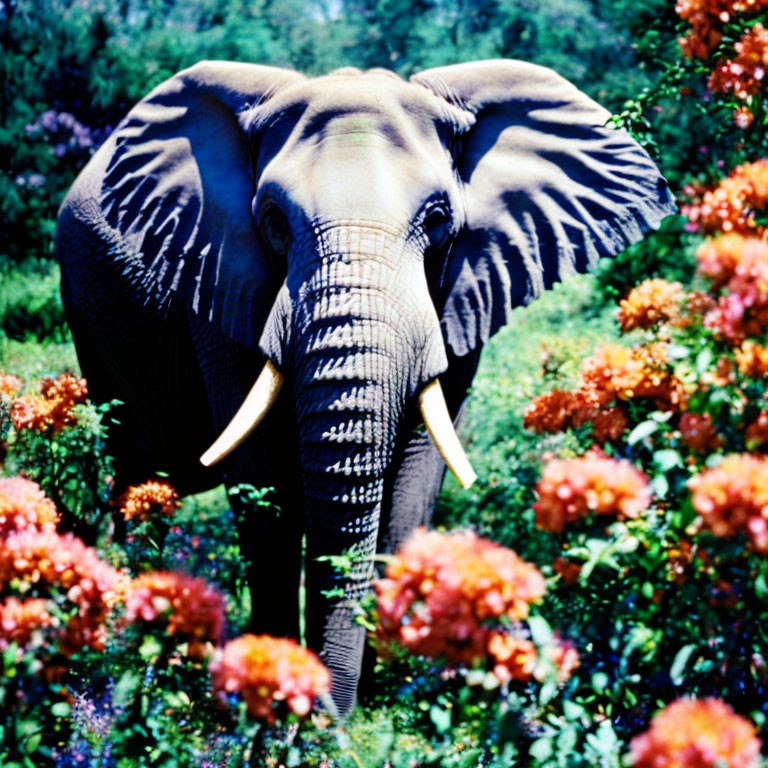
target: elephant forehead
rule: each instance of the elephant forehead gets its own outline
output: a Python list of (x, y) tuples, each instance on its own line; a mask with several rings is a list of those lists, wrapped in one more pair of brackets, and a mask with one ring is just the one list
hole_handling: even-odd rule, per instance
[(372, 72), (349, 75), (330, 75), (299, 83), (283, 91), (257, 108), (260, 113), (257, 119), (261, 125), (276, 126), (282, 119), (291, 122), (303, 138), (326, 132), (333, 123), (333, 130), (348, 132), (380, 131), (388, 125), (392, 131), (397, 127), (419, 123), (430, 129), (441, 116), (441, 102), (427, 90), (384, 74)]

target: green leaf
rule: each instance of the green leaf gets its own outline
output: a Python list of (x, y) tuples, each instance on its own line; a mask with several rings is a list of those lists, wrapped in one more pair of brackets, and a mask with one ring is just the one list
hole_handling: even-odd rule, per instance
[(42, 733), (39, 731), (30, 736), (26, 741), (25, 747), (25, 751), (29, 754), (35, 753), (40, 746), (42, 739)]
[(444, 709), (437, 705), (433, 705), (430, 709), (430, 717), (439, 734), (444, 734), (450, 731), (451, 726), (452, 714), (451, 710)]
[(479, 761), (483, 754), (483, 750), (479, 748), (475, 748), (463, 753), (460, 759), (456, 764), (461, 768), (468, 768), (473, 767), (479, 764)]
[(538, 762), (543, 763), (549, 759), (553, 753), (553, 747), (551, 739), (548, 737), (542, 737), (533, 742), (529, 750), (529, 754)]
[(696, 356), (695, 366), (697, 373), (702, 374), (709, 370), (712, 364), (714, 357), (712, 350), (708, 347), (706, 347)]
[(54, 716), (58, 718), (67, 718), (71, 711), (71, 705), (67, 702), (56, 702), (51, 706), (51, 711)]
[(676, 655), (670, 668), (670, 677), (674, 685), (678, 686), (682, 685), (685, 668), (692, 654), (696, 649), (696, 644), (688, 644), (681, 648)]
[(139, 650), (139, 654), (143, 659), (148, 660), (159, 655), (162, 650), (162, 645), (158, 639), (151, 635), (145, 635)]
[(632, 430), (627, 438), (628, 445), (633, 445), (655, 433), (659, 428), (659, 424), (655, 421), (649, 420), (640, 423)]
[(676, 467), (683, 467), (683, 462), (679, 452), (673, 449), (665, 449), (661, 450), (655, 451), (653, 455), (653, 460), (655, 464), (662, 472), (666, 472)]

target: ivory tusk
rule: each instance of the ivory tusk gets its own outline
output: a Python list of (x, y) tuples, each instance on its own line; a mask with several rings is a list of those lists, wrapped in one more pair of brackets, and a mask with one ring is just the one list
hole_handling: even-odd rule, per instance
[(420, 409), (426, 426), (438, 450), (449, 468), (463, 488), (469, 488), (477, 478), (477, 476), (468, 460), (455, 431), (442, 391), (439, 381), (435, 378), (422, 392), (420, 396)]
[(218, 462), (241, 444), (251, 433), (261, 421), (273, 404), (277, 397), (284, 380), (269, 359), (241, 406), (228, 425), (214, 443), (203, 455), (200, 460), (203, 465), (210, 466)]

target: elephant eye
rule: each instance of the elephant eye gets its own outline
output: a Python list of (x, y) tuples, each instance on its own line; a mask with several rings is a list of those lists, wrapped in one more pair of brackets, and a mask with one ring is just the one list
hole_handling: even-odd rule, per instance
[(286, 217), (276, 204), (268, 204), (264, 210), (261, 219), (261, 224), (260, 228), (264, 239), (269, 248), (275, 256), (284, 259), (287, 254), (291, 239), (291, 229)]
[(446, 207), (436, 206), (428, 212), (423, 221), (424, 230), (429, 242), (430, 249), (439, 249), (444, 245), (452, 233), (452, 222), (449, 212)]

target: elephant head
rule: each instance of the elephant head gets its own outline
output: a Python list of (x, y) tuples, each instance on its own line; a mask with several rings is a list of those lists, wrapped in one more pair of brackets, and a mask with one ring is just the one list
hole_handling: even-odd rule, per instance
[[(457, 403), (448, 409), (435, 381), (451, 378), (509, 318), (513, 308), (530, 301), (558, 281), (620, 251), (673, 210), (667, 187), (650, 158), (626, 133), (606, 127), (608, 113), (552, 71), (522, 62), (499, 60), (443, 67), (420, 73), (407, 82), (387, 71), (345, 69), (313, 80), (289, 71), (246, 64), (204, 62), (173, 77), (139, 103), (117, 130), (104, 161), (99, 197), (103, 235), (120, 253), (120, 276), (141, 291), (146, 305), (161, 307), (171, 296), (240, 346), (260, 351), (267, 363), (240, 412), (204, 459), (210, 464), (243, 442), (282, 388), (295, 414), (308, 553), (307, 590), (318, 593), (329, 586), (328, 570), (311, 562), (315, 554), (338, 553), (353, 544), (369, 555), (375, 548), (382, 506), (401, 449), (415, 423), (413, 403), (421, 400), (424, 419), (462, 483), (471, 483), (472, 473), (452, 429)], [(308, 600), (307, 633), (334, 672), (334, 697), (344, 707), (353, 699), (362, 641), (344, 600), (332, 604)], [(348, 597), (367, 582), (368, 564), (347, 580)]]

